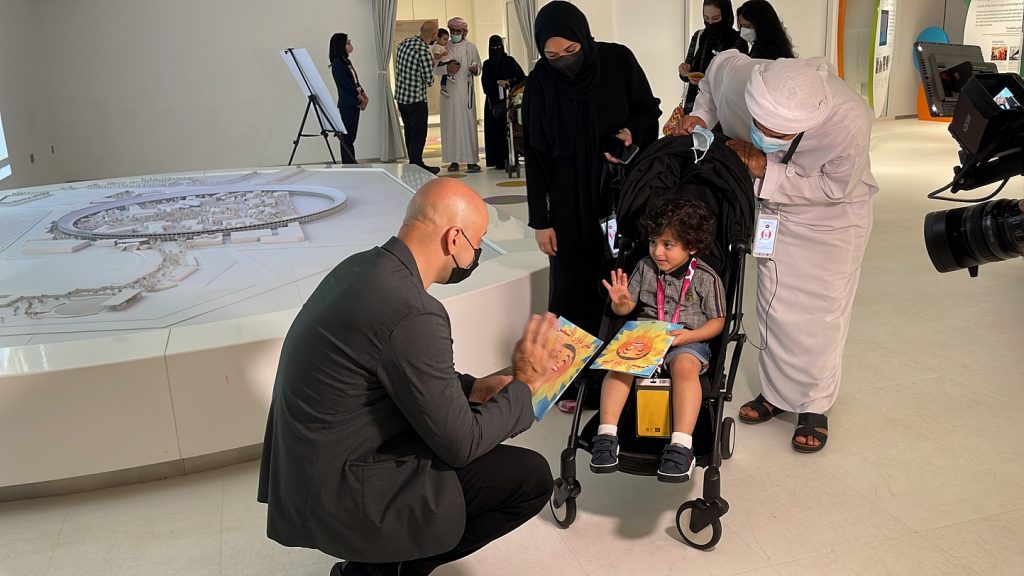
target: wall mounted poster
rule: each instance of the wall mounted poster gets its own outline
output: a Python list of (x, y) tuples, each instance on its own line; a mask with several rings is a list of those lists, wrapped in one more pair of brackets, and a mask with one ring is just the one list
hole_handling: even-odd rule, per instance
[(895, 42), (896, 18), (896, 0), (876, 0), (876, 15), (874, 33), (874, 41), (872, 51), (872, 80), (870, 84), (869, 100), (874, 111), (876, 118), (882, 116), (885, 112), (889, 88), (889, 81), (893, 55), (893, 47)]
[(987, 61), (994, 63), (1000, 72), (1010, 72), (1019, 73), (1023, 70), (1021, 65), (1022, 29), (1024, 25), (1024, 0), (970, 0), (964, 33), (964, 44), (980, 46)]
[(532, 397), (535, 419), (539, 422), (555, 403), (573, 380), (600, 348), (603, 342), (563, 318), (559, 318), (557, 331), (555, 337), (558, 341), (558, 346), (549, 372)]

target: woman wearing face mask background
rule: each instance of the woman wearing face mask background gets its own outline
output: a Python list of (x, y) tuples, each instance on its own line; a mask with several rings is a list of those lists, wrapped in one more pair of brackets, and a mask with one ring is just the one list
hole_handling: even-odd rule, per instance
[(767, 0), (749, 0), (737, 8), (737, 20), (740, 36), (750, 45), (749, 56), (756, 59), (775, 60), (781, 58), (796, 58), (791, 40), (783, 24), (775, 10)]
[[(704, 0), (703, 7), (704, 28), (693, 34), (685, 61), (679, 65), (678, 72), (681, 80), (689, 83), (684, 104), (684, 112), (689, 114), (699, 91), (698, 83), (710, 65), (711, 60), (719, 53), (731, 49), (736, 49), (743, 53), (747, 53), (748, 47), (747, 43), (734, 28), (734, 16), (731, 0)], [(689, 77), (693, 73), (699, 73), (699, 76)]]
[[(542, 56), (529, 76), (524, 97), (525, 158), (530, 227), (535, 229), (539, 248), (550, 257), (549, 310), (573, 322), (591, 334), (599, 334), (605, 303), (600, 281), (607, 276), (612, 264), (606, 258), (607, 244), (599, 222), (610, 214), (610, 200), (601, 196), (601, 175), (610, 161), (604, 150), (611, 139), (645, 148), (658, 137), (659, 102), (633, 53), (623, 45), (594, 41), (584, 14), (569, 2), (555, 1), (541, 8), (535, 22), (535, 42)], [(569, 406), (560, 403), (560, 408), (567, 411)]]

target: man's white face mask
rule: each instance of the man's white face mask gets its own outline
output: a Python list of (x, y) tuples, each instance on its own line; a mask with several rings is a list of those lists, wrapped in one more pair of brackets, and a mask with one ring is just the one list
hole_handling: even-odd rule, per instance
[(699, 125), (694, 128), (692, 135), (695, 163), (699, 163), (705, 157), (715, 138), (715, 133)]

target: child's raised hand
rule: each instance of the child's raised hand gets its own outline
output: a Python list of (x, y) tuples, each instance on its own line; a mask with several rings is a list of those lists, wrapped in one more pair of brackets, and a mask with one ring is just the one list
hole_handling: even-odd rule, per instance
[(613, 306), (619, 308), (631, 307), (632, 305), (628, 288), (628, 275), (619, 268), (611, 272), (611, 283), (602, 279), (602, 284), (608, 292)]

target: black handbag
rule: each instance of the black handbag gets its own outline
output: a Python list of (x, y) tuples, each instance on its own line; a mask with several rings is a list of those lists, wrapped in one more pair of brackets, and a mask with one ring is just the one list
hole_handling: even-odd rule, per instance
[(494, 118), (503, 120), (507, 118), (508, 110), (506, 102), (503, 100), (495, 104), (489, 102), (489, 107), (492, 114)]

